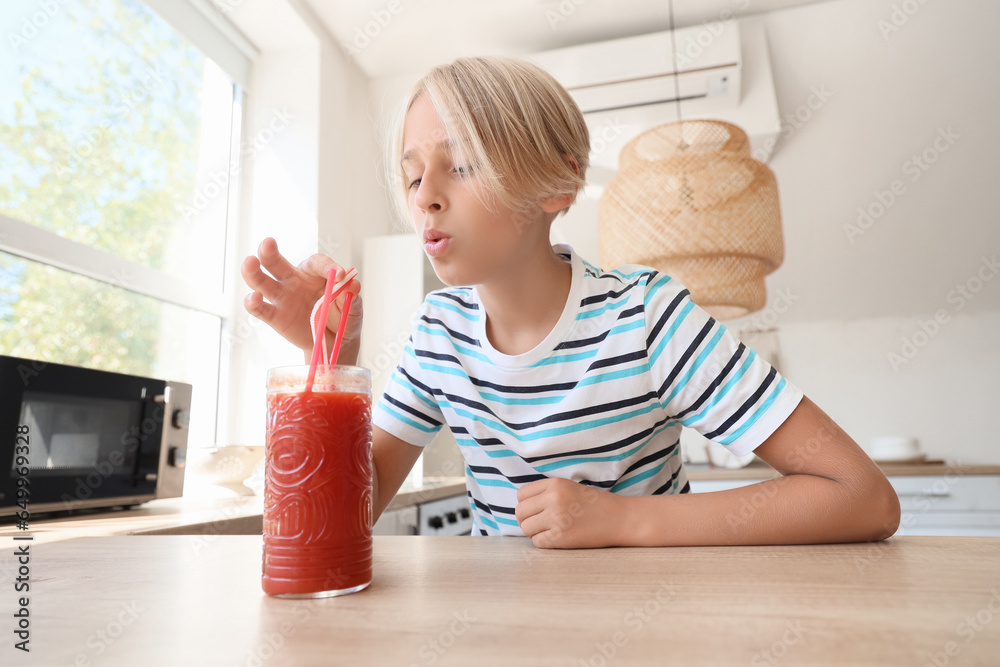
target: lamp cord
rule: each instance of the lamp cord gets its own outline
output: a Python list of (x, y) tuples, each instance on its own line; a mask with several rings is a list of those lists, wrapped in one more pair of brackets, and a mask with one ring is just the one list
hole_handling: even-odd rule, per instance
[(673, 0), (669, 0), (669, 16), (671, 40), (671, 56), (673, 72), (673, 79), (675, 94), (675, 100), (677, 107), (677, 122), (681, 122), (681, 110), (679, 90), (678, 73), (676, 58), (677, 46), (677, 41), (674, 26), (674, 19)]

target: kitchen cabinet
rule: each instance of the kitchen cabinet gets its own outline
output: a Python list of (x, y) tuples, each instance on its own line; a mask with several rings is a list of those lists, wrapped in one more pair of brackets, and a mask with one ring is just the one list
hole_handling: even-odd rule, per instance
[(417, 535), (419, 520), (417, 506), (411, 506), (384, 511), (372, 528), (372, 534), (381, 536), (394, 535)]
[[(901, 520), (897, 535), (951, 536), (1000, 536), (1000, 466), (950, 465), (915, 464), (911, 465), (895, 464), (882, 467), (900, 500)], [(732, 489), (770, 479), (778, 473), (768, 468), (746, 468), (732, 471), (724, 470), (709, 471), (696, 469), (688, 471), (691, 490), (695, 493)]]
[(420, 486), (399, 491), (373, 527), (373, 535), (452, 535), (469, 534), (471, 519), (464, 477), (446, 477), (437, 479), (425, 478)]

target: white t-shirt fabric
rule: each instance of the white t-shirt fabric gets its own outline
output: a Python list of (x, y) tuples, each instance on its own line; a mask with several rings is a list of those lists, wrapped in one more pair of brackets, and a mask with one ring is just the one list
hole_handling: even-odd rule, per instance
[(531, 481), (555, 476), (627, 496), (690, 492), (680, 453), (681, 425), (693, 428), (740, 456), (754, 450), (787, 418), (802, 398), (802, 392), (691, 300), (688, 290), (675, 279), (648, 267), (629, 265), (605, 272), (580, 258), (568, 245), (555, 245), (552, 250), (573, 268), (570, 292), (560, 319), (546, 338), (530, 352), (512, 356), (495, 351), (485, 333), (486, 313), (475, 287), (448, 288), (430, 293), (415, 314), (410, 340), (373, 413), (373, 424), (409, 443), (425, 447), (445, 423), (451, 428), (465, 458), (468, 495), (474, 521), (472, 535), (523, 535), (514, 514), (517, 488)]

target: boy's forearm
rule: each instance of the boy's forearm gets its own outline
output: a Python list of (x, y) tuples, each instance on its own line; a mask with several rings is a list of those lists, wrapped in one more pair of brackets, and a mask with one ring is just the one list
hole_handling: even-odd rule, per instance
[(372, 467), (372, 502), (373, 508), (372, 521), (373, 525), (377, 522), (383, 512), (389, 501), (382, 502), (379, 494), (378, 473), (376, 465), (373, 460)]
[(623, 523), (623, 543), (630, 546), (802, 544), (870, 541), (888, 538), (893, 530), (891, 501), (874, 494), (862, 494), (837, 481), (813, 475), (792, 474), (735, 489), (713, 492), (628, 498), (628, 515)]

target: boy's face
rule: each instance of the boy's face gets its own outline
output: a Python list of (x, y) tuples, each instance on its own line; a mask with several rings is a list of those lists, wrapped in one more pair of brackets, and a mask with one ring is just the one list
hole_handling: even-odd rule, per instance
[(538, 207), (528, 214), (517, 214), (498, 206), (492, 212), (478, 199), (475, 190), (476, 169), (460, 162), (449, 148), (444, 128), (428, 95), (421, 95), (412, 105), (407, 114), (404, 126), (402, 166), (408, 190), (409, 211), (417, 234), (439, 278), (447, 285), (481, 285), (500, 279), (510, 271), (516, 271), (526, 257), (542, 244), (548, 250), (548, 225), (543, 223), (545, 213)]

